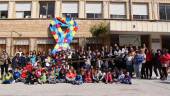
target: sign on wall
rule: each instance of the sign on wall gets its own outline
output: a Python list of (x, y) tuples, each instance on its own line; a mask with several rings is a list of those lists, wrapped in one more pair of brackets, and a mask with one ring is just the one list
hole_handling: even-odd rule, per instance
[(6, 44), (6, 39), (0, 39), (0, 44)]
[(55, 44), (55, 41), (52, 39), (44, 38), (40, 38), (42, 39), (38, 39), (36, 43), (39, 44)]
[(14, 40), (14, 45), (29, 45), (29, 40), (27, 39), (18, 39)]
[(152, 38), (151, 41), (151, 47), (155, 52), (157, 49), (161, 49), (161, 39), (159, 38)]
[(119, 45), (122, 46), (132, 44), (134, 46), (141, 46), (141, 40), (140, 35), (119, 35)]

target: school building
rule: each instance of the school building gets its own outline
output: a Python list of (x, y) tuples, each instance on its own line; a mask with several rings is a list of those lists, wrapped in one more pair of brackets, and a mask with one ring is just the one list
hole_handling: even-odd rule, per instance
[(9, 54), (13, 54), (21, 47), (25, 53), (31, 50), (36, 50), (43, 51), (53, 47), (54, 43), (52, 38), (50, 38), (49, 33), (49, 29), (50, 17), (59, 17), (57, 16), (63, 17), (67, 15), (75, 18), (79, 26), (79, 29), (72, 43), (73, 47), (78, 45), (82, 46), (99, 43), (101, 43), (96, 40), (90, 39), (92, 36), (90, 32), (90, 27), (101, 22), (109, 23), (109, 40), (105, 40), (104, 42), (108, 42), (110, 44), (118, 43), (119, 45), (132, 44), (136, 46), (139, 46), (144, 43), (149, 47), (154, 49), (163, 48), (170, 48), (170, 21), (169, 23), (170, 17), (170, 0), (0, 0), (0, 51), (6, 49)]

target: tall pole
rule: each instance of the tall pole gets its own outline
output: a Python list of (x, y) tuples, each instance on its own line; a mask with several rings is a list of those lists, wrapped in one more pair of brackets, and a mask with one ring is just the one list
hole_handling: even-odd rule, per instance
[(12, 58), (13, 52), (13, 32), (19, 35), (20, 38), (21, 36), (23, 35), (15, 31), (11, 31), (10, 38), (11, 38), (10, 47), (10, 55)]
[(132, 20), (132, 2), (133, 1), (129, 0), (129, 19)]
[(13, 42), (12, 38), (13, 40), (12, 35), (13, 31), (11, 31), (10, 38), (11, 38), (10, 47), (10, 55), (12, 58), (12, 49), (13, 43), (11, 42)]

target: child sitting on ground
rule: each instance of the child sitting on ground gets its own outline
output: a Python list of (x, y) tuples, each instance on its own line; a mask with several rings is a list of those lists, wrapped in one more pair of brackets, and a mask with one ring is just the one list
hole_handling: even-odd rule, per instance
[(12, 70), (9, 70), (8, 74), (5, 74), (2, 81), (2, 84), (11, 84), (12, 83), (14, 79), (13, 80)]
[(87, 83), (92, 83), (92, 77), (90, 69), (89, 71), (88, 69), (85, 73), (84, 78), (84, 82)]
[(26, 80), (26, 82), (24, 83), (29, 84), (36, 84), (34, 83), (38, 82), (38, 78), (37, 78), (35, 73), (35, 69), (33, 69), (32, 72), (28, 71), (27, 75), (28, 73)]
[(38, 78), (38, 82), (39, 84), (43, 84), (47, 82), (46, 71), (44, 70), (42, 70), (41, 76), (42, 77)]
[(103, 81), (104, 77), (105, 77), (105, 73), (101, 72), (101, 70), (97, 69), (93, 75), (93, 78), (94, 82), (98, 83)]
[(118, 82), (122, 83), (123, 84), (132, 84), (130, 74), (129, 76), (129, 72), (125, 72), (127, 73), (125, 74), (124, 75), (122, 71), (118, 78)]
[(77, 76), (76, 76), (74, 84), (77, 85), (79, 85), (83, 83), (83, 79), (81, 74), (79, 73), (81, 72), (78, 72)]
[(21, 74), (20, 78), (21, 82), (25, 83), (26, 82), (27, 74), (28, 70), (27, 72), (26, 67), (25, 67), (21, 70)]
[(106, 73), (105, 77), (105, 81), (106, 85), (108, 83), (113, 83), (113, 78), (112, 74), (110, 70), (107, 70)]
[(52, 69), (49, 74), (48, 79), (48, 83), (51, 84), (56, 84), (56, 80), (57, 82), (56, 77), (55, 71), (52, 67)]
[(126, 72), (125, 77), (124, 83), (127, 84), (132, 84), (131, 77), (129, 72)]
[(18, 68), (16, 68), (13, 74), (13, 79), (14, 77), (15, 82), (19, 82), (21, 79), (20, 78), (21, 74)]
[(74, 72), (71, 71), (71, 69), (67, 72), (66, 76), (66, 80), (68, 83), (72, 83), (73, 84), (74, 83), (76, 78), (76, 74), (74, 70)]
[(122, 70), (119, 75), (117, 80), (119, 81), (117, 82), (123, 83), (124, 81), (125, 76)]
[(66, 81), (65, 78), (65, 69), (61, 69), (59, 72), (59, 76), (57, 78), (57, 82), (60, 83), (64, 83)]

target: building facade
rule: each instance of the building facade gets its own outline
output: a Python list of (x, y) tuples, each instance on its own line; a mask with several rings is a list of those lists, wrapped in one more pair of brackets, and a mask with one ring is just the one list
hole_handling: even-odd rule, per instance
[(8, 53), (13, 55), (19, 48), (22, 48), (25, 53), (31, 50), (43, 51), (53, 47), (53, 38), (50, 38), (49, 33), (49, 28), (50, 19), (48, 18), (55, 17), (59, 17), (57, 16), (63, 17), (67, 15), (75, 18), (79, 25), (79, 30), (76, 35), (73, 41), (73, 45), (78, 45), (83, 46), (87, 44), (96, 43), (94, 42), (88, 42), (87, 38), (92, 37), (90, 31), (90, 27), (101, 22), (108, 23), (110, 28), (110, 35), (109, 36), (110, 40), (109, 44), (119, 43), (119, 45), (132, 44), (136, 46), (141, 46), (141, 44), (146, 43), (147, 46), (154, 49), (165, 48), (170, 48), (170, 45), (167, 44), (170, 40), (170, 22), (168, 22), (170, 19), (170, 0), (0, 0), (0, 51), (6, 49)]

